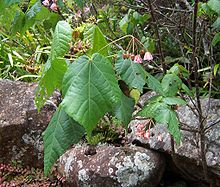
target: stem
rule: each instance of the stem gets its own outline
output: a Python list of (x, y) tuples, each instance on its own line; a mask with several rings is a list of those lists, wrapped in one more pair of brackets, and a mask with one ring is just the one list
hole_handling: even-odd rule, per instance
[(217, 121), (213, 123), (204, 129), (205, 132), (209, 131), (212, 127), (220, 123), (220, 120), (217, 120)]
[(193, 66), (192, 71), (194, 75), (195, 79), (196, 97), (197, 104), (198, 110), (198, 114), (200, 129), (200, 140), (201, 142), (200, 149), (202, 161), (202, 165), (205, 178), (208, 182), (208, 171), (206, 159), (205, 154), (206, 154), (205, 145), (205, 138), (204, 127), (204, 123), (202, 109), (200, 99), (199, 85), (198, 74), (198, 67), (197, 48), (197, 31), (196, 33), (197, 27), (197, 18), (198, 6), (199, 0), (195, 0), (194, 9), (193, 25), (192, 42), (193, 46), (192, 51), (192, 60)]
[[(161, 63), (164, 75), (165, 73), (166, 75), (166, 68), (167, 70), (165, 63), (164, 63), (165, 61), (164, 56), (162, 51), (162, 47), (160, 33), (159, 34), (158, 22), (156, 18), (155, 20), (154, 9), (152, 5), (151, 0), (146, 1), (148, 2), (148, 4), (150, 11), (154, 27), (156, 36), (158, 41), (158, 49), (161, 59)], [(147, 3), (142, 0), (141, 1), (146, 7), (147, 5)]]
[(102, 51), (104, 49), (112, 44), (113, 44), (121, 40), (129, 37), (133, 38), (135, 37), (131, 35), (127, 35), (125, 36), (124, 36), (109, 43), (105, 46), (101, 48), (98, 52)]

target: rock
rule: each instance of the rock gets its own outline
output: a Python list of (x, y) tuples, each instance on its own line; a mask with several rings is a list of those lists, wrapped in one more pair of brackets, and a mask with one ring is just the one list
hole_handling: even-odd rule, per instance
[[(0, 146), (0, 162), (9, 163), (12, 161), (20, 162), (26, 165), (38, 167), (43, 166), (43, 143), (41, 135), (47, 126), (56, 107), (51, 104), (46, 104), (43, 108), (39, 114), (34, 103), (34, 91), (37, 85), (38, 84), (31, 84), (20, 82), (15, 82), (8, 80), (0, 80)], [(56, 104), (58, 95), (52, 100)]]
[[(176, 167), (180, 169), (179, 171), (186, 179), (191, 180), (204, 180), (204, 176), (201, 164), (200, 148), (200, 144), (199, 135), (197, 132), (191, 132), (187, 130), (181, 130), (182, 134), (182, 141), (179, 146), (175, 144), (175, 151), (176, 155), (173, 161)], [(132, 131), (129, 135), (129, 140), (136, 143), (148, 148), (155, 150), (164, 152), (171, 155), (171, 145), (170, 136), (165, 126), (165, 125), (158, 124), (153, 128), (150, 129), (150, 139), (145, 139), (136, 135), (137, 129), (135, 124), (142, 123), (146, 123), (148, 120), (135, 120), (130, 123), (130, 127)], [(208, 172), (211, 178), (213, 178), (217, 186), (220, 186), (220, 121), (215, 125), (205, 134), (206, 142), (206, 159), (208, 167)], [(195, 130), (198, 130), (198, 119), (196, 116), (188, 106), (181, 106), (177, 111), (180, 120), (183, 124), (187, 124), (187, 129), (192, 128)], [(220, 100), (211, 99), (210, 105), (210, 109), (208, 115), (206, 127), (216, 122), (220, 119)], [(201, 100), (202, 108), (205, 115), (209, 104), (207, 99)], [(162, 141), (158, 140), (158, 136), (162, 136)], [(142, 104), (144, 103), (143, 99), (139, 102)], [(145, 98), (149, 98), (146, 96), (143, 97), (146, 102)], [(182, 126), (182, 128), (186, 128), (186, 126)], [(193, 103), (188, 103), (191, 105)]]
[(90, 155), (86, 154), (90, 148), (90, 146), (84, 145), (77, 145), (66, 152), (60, 159), (57, 166), (59, 171), (62, 176), (64, 175), (71, 186), (90, 187), (146, 187), (156, 187), (159, 183), (164, 171), (165, 165), (165, 161), (162, 155), (151, 150), (135, 146), (125, 147), (116, 147), (109, 145), (101, 145), (91, 148), (96, 149), (95, 154)]

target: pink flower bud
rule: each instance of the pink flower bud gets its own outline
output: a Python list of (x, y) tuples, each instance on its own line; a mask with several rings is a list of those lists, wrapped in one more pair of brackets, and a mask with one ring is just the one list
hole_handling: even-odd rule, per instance
[(134, 62), (137, 63), (142, 63), (142, 59), (140, 55), (136, 55), (134, 58)]
[(145, 126), (144, 124), (138, 124), (137, 127), (137, 131), (141, 131), (144, 130)]
[(85, 13), (89, 13), (90, 11), (90, 7), (87, 6), (83, 8), (84, 12)]
[(81, 10), (78, 10), (76, 14), (74, 15), (75, 19), (80, 18), (81, 18), (81, 12), (82, 14)]
[(51, 10), (53, 11), (57, 11), (58, 9), (58, 7), (56, 3), (53, 3), (50, 7)]
[(144, 136), (144, 131), (139, 131), (141, 132), (136, 132), (136, 134), (137, 136), (142, 137)]
[(150, 138), (150, 130), (148, 129), (149, 130), (145, 133), (144, 134), (144, 138), (149, 140)]
[(145, 52), (144, 59), (145, 60), (149, 61), (153, 60), (153, 56), (152, 55), (150, 52)]
[(157, 139), (158, 141), (162, 141), (162, 135), (160, 134), (158, 134)]
[(45, 6), (49, 6), (50, 2), (49, 4), (49, 0), (45, 0), (41, 3)]

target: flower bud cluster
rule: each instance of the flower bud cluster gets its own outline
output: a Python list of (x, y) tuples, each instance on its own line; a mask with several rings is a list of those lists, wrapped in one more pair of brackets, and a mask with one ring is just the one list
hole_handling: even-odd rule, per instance
[[(58, 10), (57, 0), (43, 0), (42, 3), (44, 6), (51, 10), (55, 12), (59, 11)], [(64, 3), (64, 0), (63, 1)]]
[(147, 51), (148, 52), (143, 52), (145, 53), (135, 55), (130, 53), (124, 53), (123, 56), (124, 59), (128, 59), (129, 58), (136, 63), (142, 63), (144, 59), (144, 61), (149, 61), (153, 60), (153, 57), (151, 53)]
[[(145, 139), (146, 140), (150, 140), (150, 139), (152, 135), (149, 127), (146, 131), (146, 124), (138, 123), (136, 126), (136, 135)], [(159, 142), (163, 141), (162, 136), (160, 133), (157, 135), (157, 141), (161, 141)]]

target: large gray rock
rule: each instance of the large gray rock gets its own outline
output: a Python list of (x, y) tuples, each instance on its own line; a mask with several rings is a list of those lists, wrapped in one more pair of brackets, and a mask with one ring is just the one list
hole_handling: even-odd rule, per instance
[[(186, 130), (181, 130), (182, 134), (182, 141), (179, 146), (175, 144), (175, 151), (176, 155), (173, 159), (174, 164), (180, 169), (179, 172), (187, 179), (196, 181), (197, 180), (204, 180), (204, 176), (203, 171), (201, 166), (200, 145), (199, 133)], [(170, 136), (167, 129), (164, 125), (157, 124), (155, 127), (150, 129), (150, 138), (148, 139), (137, 135), (137, 124), (141, 123), (143, 124), (147, 122), (146, 120), (133, 120), (130, 124), (132, 131), (129, 135), (129, 140), (136, 143), (151, 149), (164, 152), (171, 155), (172, 150)], [(215, 182), (216, 186), (220, 186), (220, 121), (216, 125), (212, 126), (205, 136), (206, 146), (206, 159), (208, 167), (208, 172), (210, 176)], [(188, 129), (199, 130), (199, 125), (198, 118), (188, 106), (182, 106), (177, 110), (179, 117), (180, 121), (186, 125), (181, 125), (182, 128)], [(208, 117), (206, 121), (206, 127), (216, 122), (220, 119), (220, 100), (211, 99), (210, 104), (210, 109), (208, 113)], [(208, 100), (204, 99), (201, 102), (204, 115), (207, 114)], [(146, 95), (142, 97), (140, 101), (142, 105), (149, 97), (147, 93)], [(192, 103), (188, 103), (192, 106), (193, 108)], [(149, 95), (152, 96), (152, 93)]]
[(149, 187), (156, 187), (159, 183), (164, 171), (165, 165), (165, 161), (162, 155), (151, 150), (139, 147), (134, 146), (126, 147), (116, 147), (109, 145), (100, 145), (95, 147), (91, 147), (86, 145), (77, 145), (71, 149), (64, 154), (60, 159), (58, 165), (58, 169), (61, 174), (65, 176), (70, 186), (91, 187)]
[[(55, 109), (54, 104), (46, 104), (39, 114), (34, 103), (34, 91), (37, 85), (20, 82), (15, 82), (8, 80), (0, 80), (0, 162), (9, 163), (12, 161), (16, 161), (26, 165), (32, 166), (39, 167), (43, 166), (43, 144), (42, 140), (41, 135), (47, 126)], [(53, 102), (57, 103), (56, 102), (57, 99), (54, 98)]]

